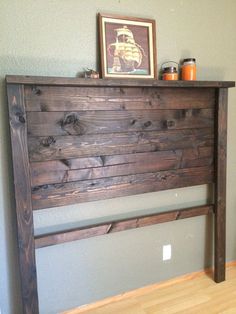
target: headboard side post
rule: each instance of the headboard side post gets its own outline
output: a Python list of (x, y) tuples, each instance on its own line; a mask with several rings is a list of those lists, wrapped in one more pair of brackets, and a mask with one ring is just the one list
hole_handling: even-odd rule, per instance
[(226, 244), (226, 168), (227, 146), (227, 112), (228, 90), (227, 88), (220, 88), (218, 91), (216, 107), (216, 117), (215, 121), (216, 125), (215, 127), (216, 131), (216, 140), (215, 163), (215, 229), (215, 271), (214, 276), (215, 282), (220, 282), (225, 280)]
[(17, 220), (18, 244), (21, 282), (23, 309), (23, 314), (39, 314), (38, 303), (37, 283), (36, 272), (35, 251), (33, 225), (33, 215), (31, 199), (31, 186), (27, 142), (27, 134), (26, 117), (24, 101), (24, 85), (18, 84), (7, 84), (7, 91), (9, 110), (10, 125), (12, 146), (12, 152), (14, 176), (15, 196)]

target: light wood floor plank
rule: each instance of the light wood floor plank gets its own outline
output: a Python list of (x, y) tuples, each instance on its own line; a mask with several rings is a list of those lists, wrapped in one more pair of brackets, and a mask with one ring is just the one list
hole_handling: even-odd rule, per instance
[(232, 262), (227, 265), (226, 281), (219, 284), (217, 284), (212, 280), (212, 276), (210, 272), (201, 272), (167, 281), (158, 285), (153, 285), (118, 296), (106, 299), (97, 303), (65, 312), (63, 314), (200, 314), (236, 314), (236, 262)]

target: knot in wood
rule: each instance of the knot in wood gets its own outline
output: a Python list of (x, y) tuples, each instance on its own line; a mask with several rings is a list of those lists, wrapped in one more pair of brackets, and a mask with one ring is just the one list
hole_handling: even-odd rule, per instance
[(32, 192), (36, 192), (40, 190), (41, 188), (41, 186), (35, 186), (33, 187), (32, 188)]
[(148, 121), (144, 123), (144, 127), (146, 128), (152, 125), (152, 122), (150, 121)]
[(23, 113), (21, 112), (16, 112), (15, 114), (18, 119), (20, 123), (25, 123), (25, 119)]
[(61, 127), (65, 133), (66, 132), (69, 135), (75, 134), (80, 135), (84, 133), (83, 127), (79, 120), (79, 117), (77, 113), (72, 113), (65, 115), (63, 119), (62, 119), (58, 122)]
[(161, 175), (160, 179), (161, 177), (161, 180), (166, 180), (167, 179), (167, 175)]
[(52, 136), (51, 136), (47, 137), (47, 138), (42, 140), (41, 143), (43, 146), (48, 147), (52, 144), (54, 144), (56, 141), (54, 137)]
[(64, 125), (73, 124), (73, 125), (77, 124), (79, 120), (77, 116), (75, 114), (71, 114), (67, 116), (66, 116), (63, 122), (62, 121), (62, 125)]
[(166, 122), (167, 128), (170, 128), (175, 126), (175, 122), (172, 120), (167, 120)]
[(25, 119), (23, 115), (20, 115), (19, 118), (19, 122), (24, 124), (25, 123)]
[(32, 89), (33, 94), (38, 95), (40, 95), (41, 94), (41, 90), (37, 87), (35, 85)]
[(23, 212), (23, 216), (25, 221), (29, 221), (31, 218), (31, 211), (29, 210), (24, 210)]

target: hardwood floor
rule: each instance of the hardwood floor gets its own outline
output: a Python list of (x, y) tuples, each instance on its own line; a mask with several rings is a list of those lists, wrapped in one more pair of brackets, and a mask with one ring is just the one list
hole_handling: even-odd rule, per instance
[(226, 281), (219, 284), (217, 284), (212, 280), (212, 276), (210, 272), (200, 272), (184, 276), (158, 284), (131, 291), (121, 295), (106, 299), (90, 305), (65, 312), (63, 314), (172, 314), (176, 313), (187, 314), (236, 314), (236, 262), (232, 262), (227, 265)]

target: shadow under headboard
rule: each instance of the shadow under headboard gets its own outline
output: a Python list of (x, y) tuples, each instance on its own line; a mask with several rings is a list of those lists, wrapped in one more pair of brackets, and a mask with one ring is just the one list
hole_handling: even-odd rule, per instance
[[(12, 147), (20, 265), (24, 314), (39, 313), (35, 256), (35, 249), (56, 244), (169, 221), (214, 213), (215, 217), (215, 271), (214, 278), (217, 283), (225, 280), (225, 219), (226, 173), (227, 107), (227, 98), (228, 88), (236, 86), (234, 82), (207, 81), (110, 80), (19, 76), (6, 76), (9, 110)], [(117, 197), (210, 183), (214, 183), (213, 202), (205, 205), (166, 212), (101, 223), (84, 227), (34, 236), (33, 211), (53, 207)]]

